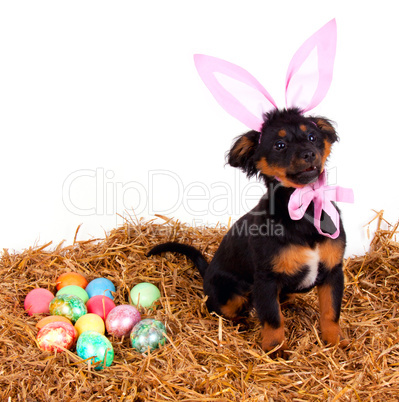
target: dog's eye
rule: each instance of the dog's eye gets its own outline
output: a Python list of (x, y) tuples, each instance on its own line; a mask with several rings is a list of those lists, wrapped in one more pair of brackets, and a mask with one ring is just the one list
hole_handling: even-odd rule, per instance
[(313, 134), (309, 134), (308, 139), (310, 142), (315, 142), (316, 140), (316, 136)]
[(280, 140), (278, 141), (274, 144), (274, 148), (279, 151), (280, 151), (284, 149), (285, 149), (286, 145), (286, 143), (284, 141)]

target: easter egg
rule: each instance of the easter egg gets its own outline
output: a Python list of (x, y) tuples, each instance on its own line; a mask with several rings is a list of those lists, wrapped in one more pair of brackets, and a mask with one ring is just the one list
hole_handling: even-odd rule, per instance
[(87, 309), (83, 301), (79, 297), (71, 295), (59, 295), (52, 300), (49, 305), (49, 310), (51, 315), (60, 315), (65, 317), (69, 319), (74, 323), (82, 316), (87, 313)]
[(151, 307), (154, 302), (159, 299), (161, 295), (159, 289), (154, 285), (150, 283), (144, 282), (133, 287), (130, 293), (131, 299), (133, 304), (137, 306), (146, 307), (146, 308)]
[(141, 316), (138, 310), (134, 306), (128, 305), (119, 305), (110, 311), (106, 319), (106, 327), (108, 334), (112, 335), (119, 338), (129, 335), (133, 327), (141, 320)]
[(72, 324), (72, 322), (67, 318), (62, 316), (56, 315), (52, 315), (43, 318), (36, 323), (36, 328), (40, 329), (47, 324), (51, 322), (66, 322), (70, 324)]
[(87, 285), (88, 283), (85, 277), (82, 275), (78, 273), (72, 272), (68, 272), (61, 275), (60, 275), (56, 281), (56, 286), (57, 290), (59, 290), (64, 287), (72, 285), (78, 286), (84, 289)]
[(86, 361), (94, 365), (96, 370), (100, 370), (111, 365), (113, 361), (114, 357), (114, 351), (112, 345), (108, 339), (103, 335), (95, 331), (84, 331), (80, 336), (77, 342), (76, 349), (78, 356), (85, 360), (90, 359)]
[(50, 301), (55, 297), (49, 290), (41, 288), (37, 288), (30, 291), (25, 298), (24, 303), (24, 307), (30, 316), (34, 314), (49, 314), (49, 305)]
[(98, 315), (105, 321), (109, 312), (114, 308), (115, 308), (115, 303), (111, 299), (106, 296), (97, 295), (89, 299), (89, 300), (86, 304), (87, 309), (88, 313), (93, 313)]
[(160, 345), (164, 345), (166, 341), (166, 329), (164, 325), (159, 321), (152, 319), (143, 319), (133, 327), (130, 337), (132, 347), (141, 353), (147, 352), (148, 350), (152, 351), (159, 347)]
[(109, 279), (105, 278), (96, 278), (89, 283), (85, 289), (89, 296), (89, 298), (91, 298), (98, 295), (104, 295), (108, 297), (113, 300), (115, 298), (114, 297), (111, 292), (115, 292), (115, 287), (114, 285)]
[(89, 299), (89, 297), (86, 291), (82, 288), (78, 286), (74, 285), (69, 285), (64, 287), (63, 287), (56, 293), (56, 297), (57, 296), (64, 294), (68, 295), (72, 295), (80, 297), (83, 301), (85, 304)]
[(42, 327), (38, 333), (36, 339), (39, 347), (43, 350), (52, 352), (56, 351), (61, 352), (65, 349), (70, 349), (74, 344), (76, 339), (76, 335), (74, 327), (71, 323), (64, 322), (58, 321), (60, 322), (51, 322)]
[(95, 331), (101, 334), (105, 334), (105, 327), (103, 319), (98, 315), (93, 313), (89, 313), (82, 316), (77, 320), (75, 324), (75, 328), (80, 336), (85, 331), (91, 330)]

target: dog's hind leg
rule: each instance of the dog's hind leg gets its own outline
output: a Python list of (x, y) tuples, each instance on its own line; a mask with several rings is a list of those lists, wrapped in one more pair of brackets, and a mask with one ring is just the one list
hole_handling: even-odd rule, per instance
[(237, 294), (234, 294), (227, 302), (227, 303), (221, 306), (220, 309), (222, 314), (227, 318), (234, 320), (241, 316), (246, 308), (248, 303), (248, 299), (245, 296)]
[(213, 311), (229, 319), (234, 320), (242, 318), (246, 311), (250, 303), (248, 294), (250, 293), (250, 284), (231, 273), (218, 270), (217, 272), (212, 272), (212, 266), (211, 268), (204, 277), (204, 291), (208, 298), (206, 303), (209, 311)]

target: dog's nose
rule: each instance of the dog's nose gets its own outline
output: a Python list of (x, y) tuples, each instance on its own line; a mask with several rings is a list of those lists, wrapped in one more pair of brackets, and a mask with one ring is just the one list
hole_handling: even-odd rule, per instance
[(304, 160), (309, 163), (312, 163), (315, 159), (315, 154), (314, 152), (309, 150), (310, 151), (306, 151), (302, 152), (301, 157)]

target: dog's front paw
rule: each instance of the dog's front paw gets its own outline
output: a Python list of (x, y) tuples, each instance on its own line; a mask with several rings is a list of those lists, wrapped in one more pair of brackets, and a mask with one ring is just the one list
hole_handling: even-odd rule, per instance
[(270, 355), (271, 358), (276, 358), (280, 357), (284, 359), (288, 359), (288, 354), (287, 352), (288, 348), (288, 344), (284, 339), (281, 343), (277, 343), (277, 341), (274, 342), (270, 342), (262, 341), (262, 349), (267, 353), (273, 351)]
[(341, 333), (338, 345), (340, 348), (345, 349), (349, 346), (350, 342), (348, 339), (346, 339)]
[(342, 348), (346, 348), (350, 344), (349, 340), (345, 338), (338, 323), (331, 321), (321, 321), (321, 337), (324, 343), (332, 346), (337, 345)]
[(288, 345), (285, 339), (284, 334), (284, 326), (277, 327), (279, 328), (274, 328), (265, 323), (262, 331), (262, 349), (267, 353), (272, 351), (276, 349), (271, 355), (273, 357), (280, 357), (285, 358), (287, 357), (286, 350), (288, 349)]

